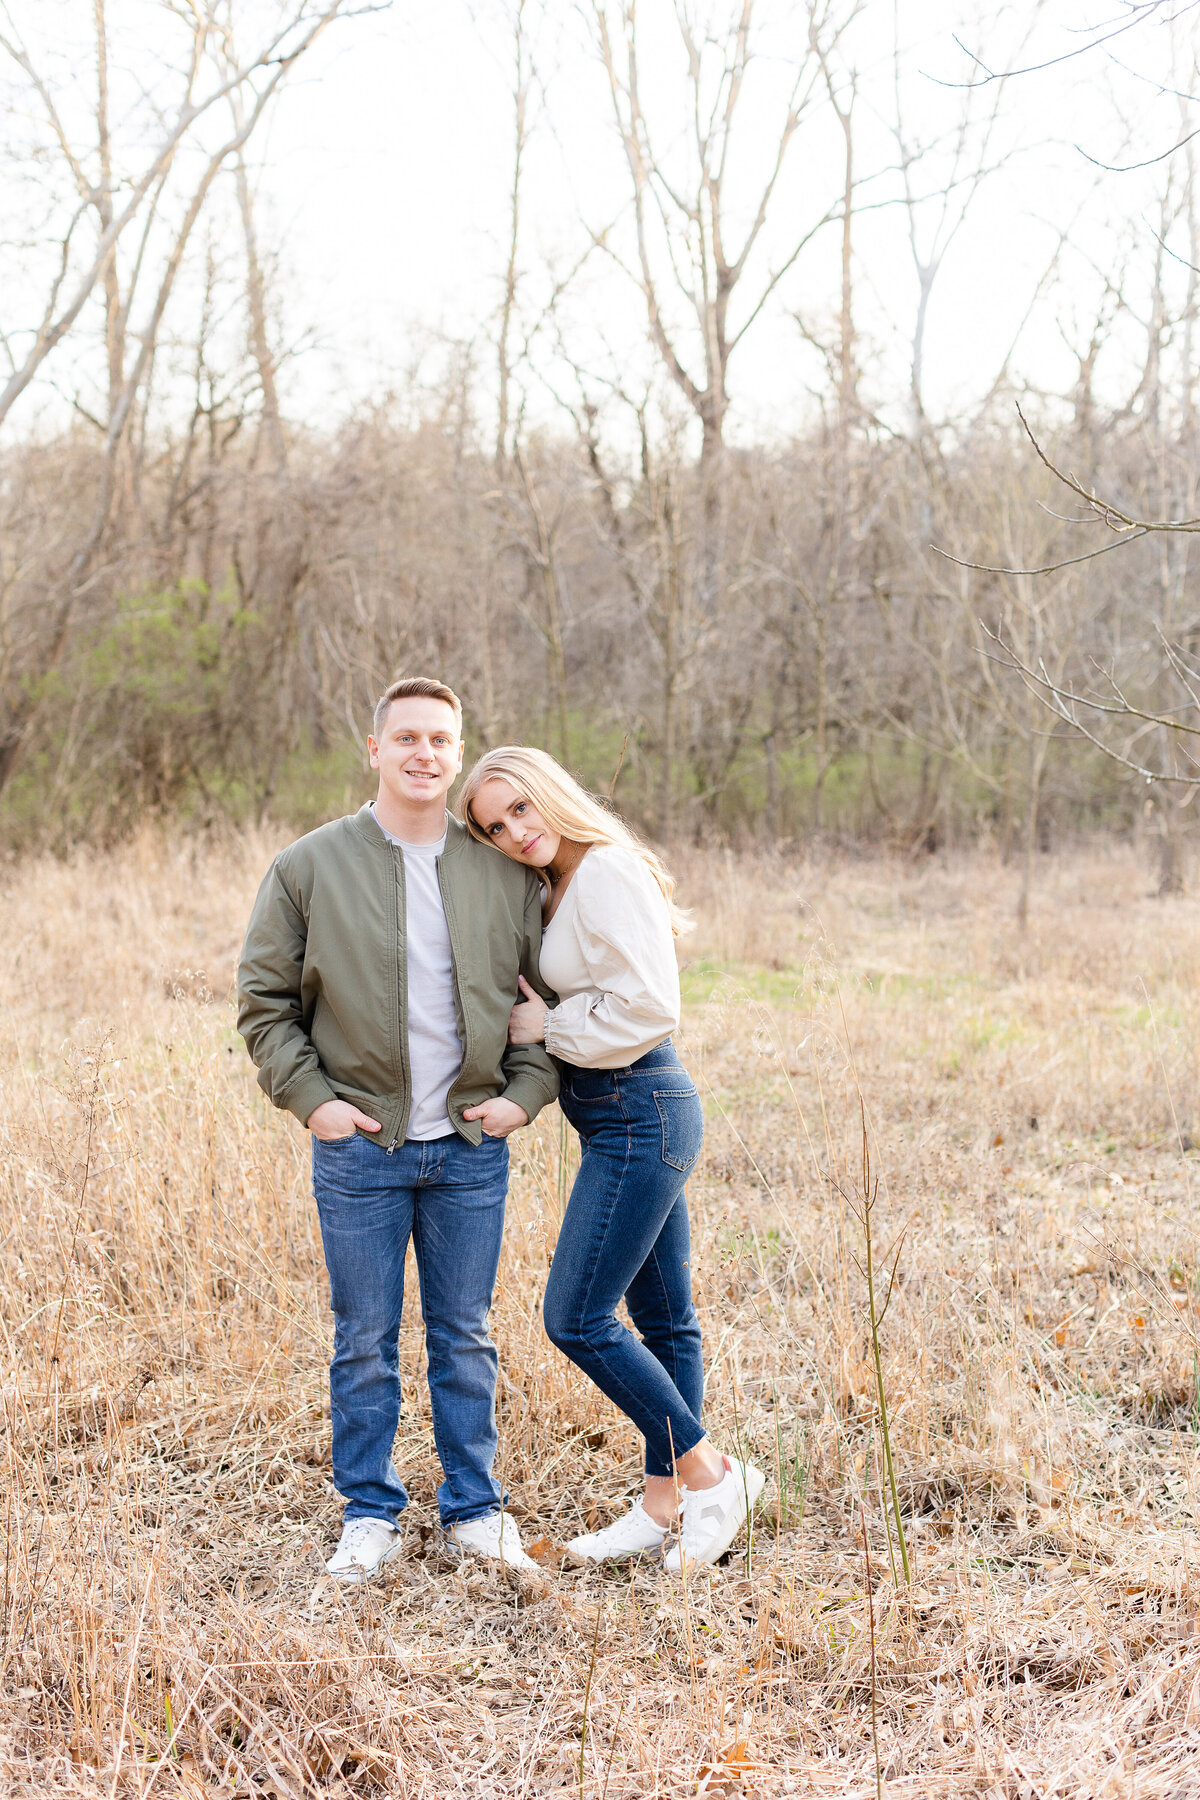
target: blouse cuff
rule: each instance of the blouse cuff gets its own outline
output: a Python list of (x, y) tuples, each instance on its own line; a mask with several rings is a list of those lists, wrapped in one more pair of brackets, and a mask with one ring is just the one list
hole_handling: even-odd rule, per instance
[(549, 1053), (567, 1061), (578, 1060), (579, 1034), (585, 1030), (594, 1008), (599, 1005), (603, 997), (600, 993), (585, 992), (570, 997), (545, 1013), (544, 1046)]
[(555, 1037), (555, 1025), (556, 1015), (559, 1009), (551, 1008), (545, 1013), (544, 1028), (544, 1048), (550, 1055), (562, 1055)]

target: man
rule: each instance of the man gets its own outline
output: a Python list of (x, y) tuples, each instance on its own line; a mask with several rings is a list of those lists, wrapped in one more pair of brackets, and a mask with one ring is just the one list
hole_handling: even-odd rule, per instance
[(335, 1319), (335, 1351), (330, 1373), (334, 1483), (346, 1503), (341, 1541), (325, 1567), (339, 1581), (367, 1581), (400, 1548), (397, 1519), (409, 1499), (390, 1459), (400, 1410), (398, 1346), (406, 1246), (414, 1244), (424, 1317), (433, 1426), (443, 1476), (437, 1503), (449, 1547), (532, 1568), (494, 1476), (496, 1355), (486, 1328), (499, 1259), (507, 1185), (509, 1133), (530, 1120), (557, 1093), (556, 1069), (542, 1047), (510, 1048), (506, 1030), (520, 975), (537, 985), (541, 895), (535, 875), (473, 839), (445, 810), (463, 755), (460, 700), (443, 682), (416, 678), (394, 682), (379, 701), (367, 750), (380, 779), (375, 803), (309, 833), (280, 853), (257, 894), (239, 968), (239, 1026), (268, 1098), (294, 1114), (313, 1134), (313, 1178)]

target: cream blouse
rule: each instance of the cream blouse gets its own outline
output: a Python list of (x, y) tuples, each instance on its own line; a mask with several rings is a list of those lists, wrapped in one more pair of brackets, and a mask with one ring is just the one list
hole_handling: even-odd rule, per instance
[(545, 1044), (548, 1052), (577, 1067), (623, 1068), (659, 1045), (679, 1026), (680, 986), (667, 902), (642, 857), (619, 845), (593, 845), (582, 858), (542, 938), (539, 973), (560, 998), (560, 1003), (546, 1013)]

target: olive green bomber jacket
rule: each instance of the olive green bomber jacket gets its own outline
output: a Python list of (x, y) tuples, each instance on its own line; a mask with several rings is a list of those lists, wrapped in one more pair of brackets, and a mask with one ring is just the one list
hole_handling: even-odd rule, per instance
[[(382, 1132), (361, 1134), (392, 1147), (405, 1138), (411, 1094), (408, 1054), (404, 863), (401, 849), (388, 841), (367, 804), (357, 813), (323, 825), (282, 850), (261, 884), (248, 926), (238, 973), (239, 1027), (267, 1098), (305, 1123), (317, 1106), (333, 1098), (347, 1100), (382, 1123)], [(476, 840), (452, 817), (437, 869), (452, 950), (457, 1024), (463, 1048), (462, 1068), (448, 1095), (448, 1116), (461, 1137), (477, 1144), (483, 1135), (479, 1121), (463, 1121), (463, 1110), (498, 1094), (513, 1101), (532, 1117), (557, 1094), (557, 1071), (542, 1045), (509, 1047), (506, 1030), (511, 1006), (519, 999), (518, 974), (551, 999), (538, 974), (541, 922), (540, 885), (532, 872)]]

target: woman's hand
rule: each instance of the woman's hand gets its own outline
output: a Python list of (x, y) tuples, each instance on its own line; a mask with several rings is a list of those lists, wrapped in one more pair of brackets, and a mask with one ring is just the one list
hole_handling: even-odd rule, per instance
[(519, 986), (526, 998), (511, 1009), (508, 1030), (509, 1045), (526, 1045), (544, 1042), (546, 1018), (549, 1008), (524, 977), (519, 977)]

